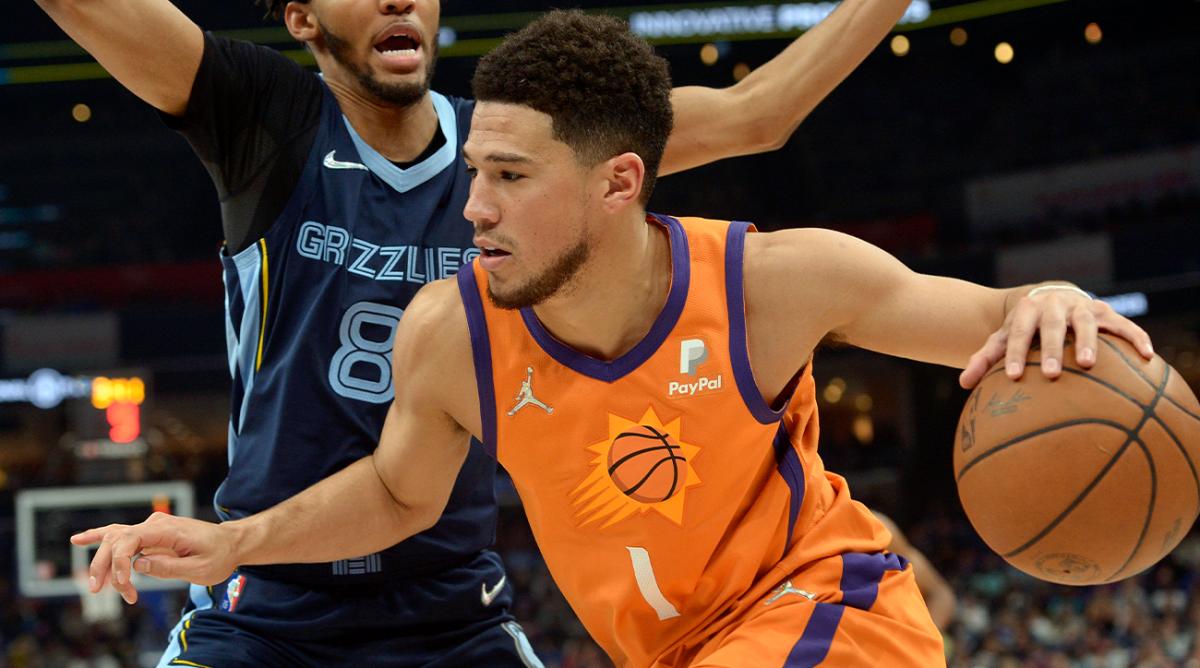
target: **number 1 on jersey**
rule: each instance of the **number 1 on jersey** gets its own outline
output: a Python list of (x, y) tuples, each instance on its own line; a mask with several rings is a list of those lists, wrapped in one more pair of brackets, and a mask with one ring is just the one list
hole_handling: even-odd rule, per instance
[(661, 622), (681, 615), (677, 610), (664, 596), (657, 582), (647, 549), (639, 547), (627, 547), (631, 560), (636, 581), (640, 592), (645, 600), (655, 611)]

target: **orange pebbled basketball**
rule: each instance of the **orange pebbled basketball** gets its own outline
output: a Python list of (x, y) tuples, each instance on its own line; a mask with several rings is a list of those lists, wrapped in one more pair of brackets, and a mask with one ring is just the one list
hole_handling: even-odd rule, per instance
[(1031, 350), (1023, 377), (1014, 383), (1003, 372), (1003, 360), (992, 368), (971, 394), (961, 416), (955, 441), (954, 468), (960, 499), (970, 521), (987, 544), (1013, 566), (1040, 579), (1062, 584), (1085, 585), (1112, 582), (1144, 571), (1172, 550), (1189, 531), (1200, 509), (1200, 403), (1177, 372), (1158, 356), (1148, 362), (1125, 340), (1101, 334), (1095, 367), (1086, 371), (1076, 366), (1073, 345), (1065, 347), (1062, 376), (1051, 382), (1040, 371), (1040, 350)]

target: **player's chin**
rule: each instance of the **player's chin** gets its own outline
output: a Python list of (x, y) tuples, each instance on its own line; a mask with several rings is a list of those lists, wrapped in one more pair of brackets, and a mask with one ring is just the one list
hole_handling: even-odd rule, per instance
[(519, 285), (514, 285), (512, 281), (506, 282), (502, 280), (495, 280), (498, 278), (493, 276), (489, 278), (488, 289), (488, 296), (495, 307), (506, 310), (516, 310), (534, 306), (540, 301), (535, 294)]

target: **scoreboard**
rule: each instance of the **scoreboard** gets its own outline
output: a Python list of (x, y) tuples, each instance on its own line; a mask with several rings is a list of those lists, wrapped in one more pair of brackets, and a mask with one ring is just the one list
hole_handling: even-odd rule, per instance
[(87, 374), (71, 374), (43, 367), (24, 378), (0, 379), (0, 403), (25, 404), (40, 412), (59, 412), (64, 416), (62, 436), (57, 444), (47, 443), (48, 448), (61, 447), (70, 451), (74, 459), (75, 483), (110, 483), (134, 481), (141, 477), (141, 462), (149, 451), (143, 428), (143, 413), (149, 398), (150, 378), (145, 369), (113, 369)]

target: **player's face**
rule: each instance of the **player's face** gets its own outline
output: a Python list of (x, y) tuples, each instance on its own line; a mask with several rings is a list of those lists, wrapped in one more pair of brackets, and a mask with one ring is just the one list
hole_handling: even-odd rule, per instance
[(479, 263), (489, 273), (489, 292), (494, 304), (506, 309), (532, 306), (572, 288), (574, 280), (590, 256), (592, 209), (597, 193), (603, 194), (604, 180), (597, 178), (594, 169), (580, 164), (572, 148), (553, 137), (550, 116), (519, 105), (481, 102), (476, 107), (464, 154), (473, 175), (471, 193), (464, 214), (475, 225), (475, 243), (483, 252)]
[(321, 36), (313, 49), (323, 49), (332, 60), (335, 67), (323, 66), (325, 77), (356, 83), (361, 92), (383, 103), (404, 106), (416, 103), (426, 94), (433, 76), (436, 63), (440, 8), (438, 0), (312, 0), (311, 8)]

